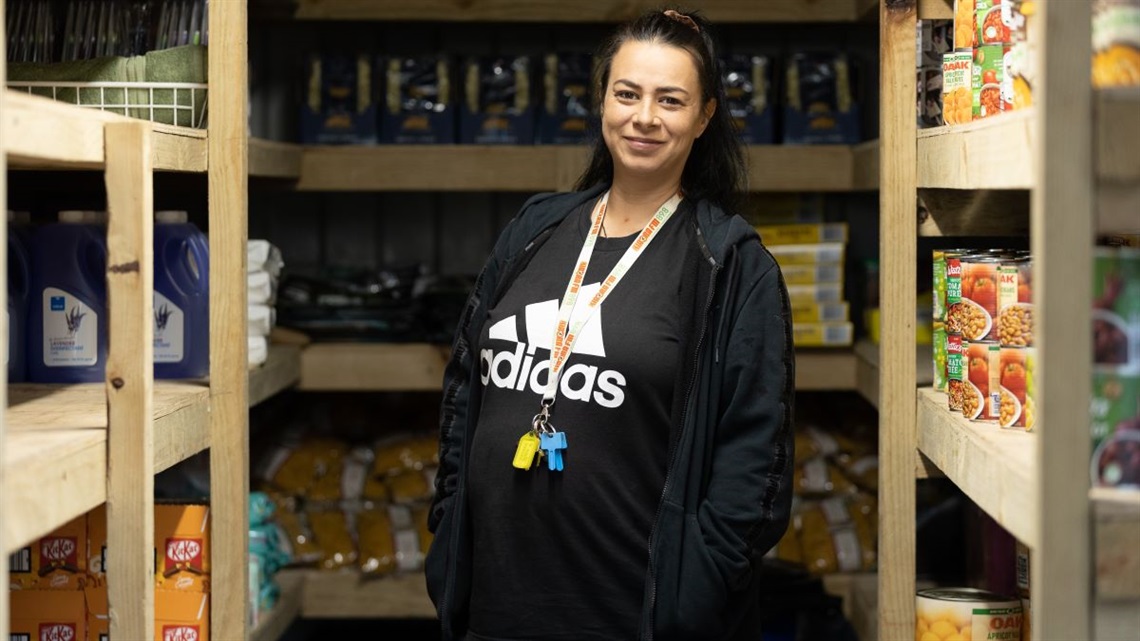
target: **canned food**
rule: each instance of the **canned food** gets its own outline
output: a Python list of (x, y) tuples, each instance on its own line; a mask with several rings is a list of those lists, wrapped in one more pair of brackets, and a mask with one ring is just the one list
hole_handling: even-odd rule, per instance
[(1023, 608), (1019, 599), (971, 588), (944, 588), (918, 591), (916, 599), (916, 641), (946, 641), (957, 639), (1020, 641), (1023, 622)]
[(1098, 88), (1140, 85), (1140, 0), (1095, 0), (1092, 9), (1093, 54), (1092, 63), (1092, 79), (1094, 87)]
[(997, 44), (1011, 43), (1011, 34), (1007, 20), (1012, 18), (1007, 9), (1003, 15), (1003, 6), (1000, 0), (977, 0), (976, 7), (976, 26), (977, 30), (976, 39), (978, 46)]
[(1032, 298), (1032, 261), (1026, 257), (1004, 262), (999, 268), (997, 334), (1002, 346), (1012, 346), (1025, 347), (1034, 345), (1034, 318)]
[(961, 408), (963, 415), (968, 419), (984, 422), (996, 422), (1000, 414), (1000, 362), (1001, 346), (995, 341), (970, 341), (965, 349), (966, 357), (966, 386), (961, 398)]
[(943, 83), (942, 87), (943, 119), (946, 125), (964, 124), (972, 121), (972, 79), (973, 57), (971, 51), (945, 53), (943, 57), (942, 79)]
[(1031, 360), (1030, 356), (1031, 348), (1017, 347), (1001, 347), (1000, 356), (999, 385), (1000, 385), (999, 426), (1006, 428), (1018, 428), (1031, 429), (1035, 422), (1036, 411), (1031, 390), (1033, 383), (1029, 367)]
[(947, 355), (947, 377), (948, 407), (950, 411), (960, 413), (962, 409), (962, 398), (966, 391), (966, 375), (965, 344), (960, 333), (947, 333), (946, 337)]
[(976, 15), (976, 0), (955, 0), (953, 46), (955, 50), (972, 50), (976, 45), (977, 34)]
[(948, 305), (946, 326), (948, 331), (963, 334), (963, 338), (969, 341), (994, 340), (998, 337), (994, 321), (997, 313), (998, 299), (998, 267), (1002, 261), (996, 257), (985, 255), (959, 258), (960, 266), (957, 271), (961, 279), (960, 286), (954, 285), (955, 271), (951, 260), (947, 264), (947, 299)]
[(1028, 547), (1019, 541), (1016, 544), (1016, 560), (1015, 573), (1018, 595), (1024, 599), (1028, 599), (1030, 596), (1031, 582), (1030, 577), (1031, 573), (1030, 558), (1031, 553)]
[(1010, 45), (996, 44), (979, 46), (974, 50), (972, 70), (972, 118), (975, 120), (994, 116), (1005, 110), (1003, 104), (1002, 87), (1005, 66), (1004, 57)]
[(1090, 467), (1094, 486), (1140, 486), (1140, 250), (1126, 247), (1096, 249), (1094, 268), (1093, 349), (1094, 353), (1092, 401), (1092, 437), (1094, 450)]
[(932, 341), (933, 353), (933, 386), (935, 390), (944, 392), (947, 391), (947, 335), (943, 324), (936, 321), (934, 324)]
[[(947, 265), (949, 260), (961, 257), (970, 254), (972, 250), (964, 249), (938, 249), (933, 251), (933, 278), (932, 282), (933, 302), (933, 322), (945, 322), (947, 311)], [(957, 284), (960, 286), (960, 272)]]

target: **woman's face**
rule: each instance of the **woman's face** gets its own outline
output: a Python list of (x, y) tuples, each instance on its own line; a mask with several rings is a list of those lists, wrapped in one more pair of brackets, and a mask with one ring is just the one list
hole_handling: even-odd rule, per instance
[(659, 177), (663, 180), (679, 180), (694, 141), (703, 133), (715, 108), (715, 100), (703, 105), (698, 71), (692, 55), (684, 49), (656, 42), (629, 41), (622, 45), (613, 59), (602, 107), (602, 128), (604, 140), (613, 158), (616, 178), (627, 177)]

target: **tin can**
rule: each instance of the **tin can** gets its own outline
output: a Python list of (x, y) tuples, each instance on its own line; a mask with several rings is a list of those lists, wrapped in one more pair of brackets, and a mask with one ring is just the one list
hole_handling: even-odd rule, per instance
[(963, 340), (961, 334), (947, 333), (946, 337), (947, 355), (946, 365), (947, 369), (947, 379), (948, 407), (951, 412), (961, 413), (963, 395), (967, 392), (965, 349), (967, 345)]
[(1030, 370), (1032, 348), (1003, 346), (1000, 350), (999, 391), (1000, 395), (999, 406), (999, 425), (1004, 428), (1017, 428), (1029, 430), (1035, 423), (1036, 411), (1034, 397), (1032, 392), (1033, 382)]
[(1094, 255), (1093, 363), (1092, 426), (1093, 454), (1090, 469), (1094, 486), (1140, 487), (1140, 250), (1126, 247), (1097, 248)]
[(934, 324), (932, 341), (933, 353), (933, 386), (935, 390), (943, 392), (947, 391), (947, 335), (943, 324), (936, 321)]
[(976, 40), (978, 46), (1000, 44), (1012, 43), (1010, 25), (1006, 22), (1012, 17), (1008, 10), (1003, 13), (1003, 3), (998, 0), (977, 0), (976, 7)]
[(989, 255), (971, 255), (958, 259), (961, 267), (957, 270), (962, 281), (957, 287), (952, 281), (955, 276), (952, 261), (948, 261), (947, 276), (947, 332), (962, 333), (964, 339), (970, 341), (996, 340), (997, 334), (994, 321), (998, 304), (998, 267), (1003, 260)]
[(1094, 0), (1092, 10), (1092, 34), (1093, 41), (1092, 78), (1093, 86), (1098, 88), (1140, 85), (1140, 0)]
[[(933, 322), (945, 322), (948, 307), (947, 294), (947, 269), (948, 261), (971, 254), (973, 250), (965, 249), (937, 249), (932, 251), (933, 263), (932, 295), (933, 301)], [(959, 293), (960, 291), (960, 272), (957, 281)]]
[(1034, 345), (1034, 311), (1032, 293), (1032, 261), (1028, 258), (1021, 258), (1003, 262), (999, 269), (997, 332), (998, 339), (1003, 346), (1027, 347)]
[(973, 118), (972, 109), (972, 82), (973, 54), (969, 51), (957, 51), (944, 54), (942, 72), (942, 101), (943, 121), (948, 125), (969, 123)]
[(963, 415), (968, 419), (983, 422), (997, 422), (1000, 414), (1000, 360), (1001, 346), (995, 341), (970, 341), (964, 350), (966, 355), (966, 384), (961, 399), (961, 408)]
[(990, 639), (1000, 639), (1004, 641), (1020, 641), (1023, 622), (1023, 607), (1019, 599), (971, 588), (941, 588), (918, 591), (916, 599), (916, 641), (935, 639), (942, 641), (953, 638), (981, 640)]
[(1005, 66), (1004, 57), (1010, 46), (1002, 44), (978, 46), (974, 51), (972, 70), (972, 118), (976, 120), (994, 116), (1005, 110), (1003, 104), (1002, 88)]

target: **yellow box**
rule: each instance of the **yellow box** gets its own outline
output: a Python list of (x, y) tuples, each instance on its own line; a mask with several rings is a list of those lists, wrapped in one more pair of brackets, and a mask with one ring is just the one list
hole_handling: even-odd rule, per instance
[(834, 223), (776, 225), (760, 225), (755, 228), (765, 246), (810, 244), (823, 243), (846, 243), (848, 239), (848, 225), (844, 222)]
[(10, 587), (20, 590), (82, 590), (87, 581), (87, 562), (86, 549), (88, 538), (86, 518), (81, 516), (62, 526), (53, 532), (14, 552), (9, 558)]
[(826, 263), (843, 263), (845, 258), (845, 243), (821, 243), (819, 244), (782, 245), (767, 246), (767, 248), (782, 268), (793, 265), (798, 265)]
[(853, 325), (849, 322), (844, 323), (809, 323), (793, 325), (793, 339), (795, 347), (819, 347), (850, 346), (853, 341)]
[(832, 283), (828, 284), (806, 285), (787, 285), (790, 304), (835, 303), (843, 302), (843, 285), (839, 283)]
[(836, 302), (834, 303), (806, 303), (792, 304), (791, 308), (792, 320), (794, 324), (811, 323), (844, 322), (849, 321), (849, 304), (845, 302)]
[(842, 283), (844, 274), (843, 264), (837, 263), (819, 263), (815, 264), (793, 265), (781, 266), (781, 271), (786, 285), (802, 285), (821, 284)]
[(86, 637), (86, 621), (83, 591), (41, 590), (15, 590), (10, 593), (10, 606), (9, 641), (83, 641)]
[[(155, 590), (155, 641), (209, 641), (209, 595), (204, 593), (161, 590)], [(87, 641), (110, 641), (109, 630), (109, 614), (107, 590), (105, 584), (85, 590), (86, 608)]]
[[(196, 592), (209, 592), (210, 570), (209, 506), (200, 504), (156, 504), (154, 519), (154, 541), (156, 576), (155, 581), (156, 589)], [(105, 505), (100, 507), (88, 514), (90, 537), (89, 547), (91, 558), (89, 565), (95, 583), (105, 585), (107, 523)]]

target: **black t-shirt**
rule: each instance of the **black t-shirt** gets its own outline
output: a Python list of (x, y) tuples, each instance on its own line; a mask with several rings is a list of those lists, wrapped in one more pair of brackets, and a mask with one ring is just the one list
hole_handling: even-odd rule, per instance
[[(549, 350), (559, 305), (587, 232), (594, 203), (588, 203), (562, 222), (494, 308), (490, 309), (479, 344), (484, 394), (471, 448), (468, 482), (475, 550), (469, 627), (471, 639), (535, 639), (577, 641), (636, 638), (648, 561), (648, 539), (665, 480), (675, 379), (681, 357), (682, 314), (681, 273), (686, 253), (693, 247), (693, 231), (684, 219), (692, 209), (686, 200), (586, 324), (563, 371), (550, 424), (567, 435), (563, 472), (551, 472), (545, 465), (525, 472), (511, 466), (516, 447), (538, 410), (549, 368)], [(576, 307), (582, 310), (636, 236), (598, 239)]]

